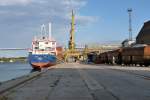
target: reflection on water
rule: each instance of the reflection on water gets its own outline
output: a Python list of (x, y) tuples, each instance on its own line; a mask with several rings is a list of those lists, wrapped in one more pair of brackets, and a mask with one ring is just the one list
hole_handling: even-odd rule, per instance
[(32, 67), (27, 63), (22, 63), (24, 64), (20, 63), (1, 63), (0, 66), (0, 82), (2, 82), (13, 79), (17, 77), (19, 77), (27, 74), (31, 72), (32, 71)]

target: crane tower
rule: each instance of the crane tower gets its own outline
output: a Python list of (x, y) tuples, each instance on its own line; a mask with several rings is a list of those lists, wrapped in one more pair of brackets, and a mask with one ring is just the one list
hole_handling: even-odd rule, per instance
[(71, 24), (70, 37), (68, 45), (69, 49), (70, 50), (74, 50), (75, 48), (75, 39), (74, 35), (75, 31), (75, 16), (73, 10), (72, 11), (72, 19)]

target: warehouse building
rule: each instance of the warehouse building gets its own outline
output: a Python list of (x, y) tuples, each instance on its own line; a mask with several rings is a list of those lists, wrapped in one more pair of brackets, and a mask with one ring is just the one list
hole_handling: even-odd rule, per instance
[(146, 21), (148, 22), (145, 22), (137, 37), (136, 38), (136, 43), (139, 44), (150, 44), (150, 21)]

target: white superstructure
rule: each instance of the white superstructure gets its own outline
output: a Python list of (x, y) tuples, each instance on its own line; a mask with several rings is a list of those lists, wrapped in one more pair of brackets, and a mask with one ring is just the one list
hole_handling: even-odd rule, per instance
[(55, 40), (53, 38), (52, 40), (51, 33), (51, 23), (49, 23), (49, 34), (46, 34), (46, 30), (45, 25), (42, 25), (41, 30), (41, 34), (42, 32), (41, 36), (37, 37), (34, 38), (32, 42), (32, 51), (31, 49), (32, 54), (48, 54), (57, 55), (56, 45), (57, 45)]

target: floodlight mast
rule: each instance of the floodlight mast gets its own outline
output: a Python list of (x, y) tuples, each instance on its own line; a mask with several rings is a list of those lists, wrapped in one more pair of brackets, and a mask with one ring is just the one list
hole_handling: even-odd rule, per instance
[(131, 18), (132, 14), (132, 8), (130, 8), (126, 11), (128, 11), (129, 17), (129, 40), (132, 41), (132, 16)]

